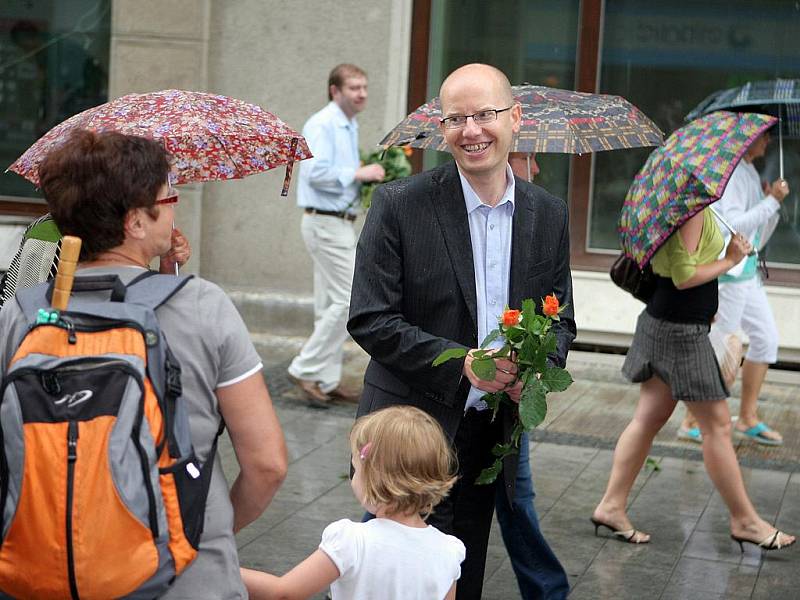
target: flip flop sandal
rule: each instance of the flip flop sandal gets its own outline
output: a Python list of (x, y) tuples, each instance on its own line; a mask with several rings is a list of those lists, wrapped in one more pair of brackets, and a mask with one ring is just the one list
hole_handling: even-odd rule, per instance
[(701, 444), (703, 440), (701, 430), (697, 427), (687, 429), (680, 427), (677, 433), (677, 438), (681, 440), (694, 442)]
[(783, 440), (777, 440), (771, 439), (763, 435), (764, 432), (773, 431), (772, 429), (763, 422), (759, 422), (758, 424), (744, 431), (742, 431), (735, 427), (733, 429), (737, 438), (742, 439), (749, 439), (763, 445), (778, 446), (783, 444)]

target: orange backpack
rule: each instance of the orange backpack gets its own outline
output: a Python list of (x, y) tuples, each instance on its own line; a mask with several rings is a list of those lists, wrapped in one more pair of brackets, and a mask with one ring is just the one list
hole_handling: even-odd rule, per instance
[[(188, 419), (181, 388), (180, 369), (160, 328), (154, 311), (184, 285), (190, 278), (147, 273), (125, 287), (116, 276), (76, 277), (69, 309), (60, 313), (47, 309), (52, 285), (44, 284), (18, 292), (16, 299), (30, 324), (3, 376), (0, 403), (0, 595), (29, 599), (153, 598), (161, 595), (197, 555), (216, 443), (202, 468), (192, 449)], [(111, 301), (82, 298), (80, 292), (110, 290)]]

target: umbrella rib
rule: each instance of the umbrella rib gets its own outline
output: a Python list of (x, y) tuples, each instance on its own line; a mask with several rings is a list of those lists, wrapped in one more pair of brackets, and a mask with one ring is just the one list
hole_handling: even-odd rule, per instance
[(212, 133), (211, 136), (219, 142), (225, 153), (228, 158), (233, 165), (235, 169), (237, 174), (240, 178), (244, 178), (244, 172), (239, 166), (233, 158), (222, 139), (219, 135)]

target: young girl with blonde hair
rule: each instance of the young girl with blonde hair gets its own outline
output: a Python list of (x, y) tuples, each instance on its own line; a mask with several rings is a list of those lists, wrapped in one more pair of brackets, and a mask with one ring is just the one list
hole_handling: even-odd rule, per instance
[(424, 520), (447, 494), (455, 481), (456, 464), (450, 445), (438, 423), (424, 411), (408, 406), (394, 406), (358, 418), (351, 431), (350, 440), (353, 474), (351, 485), (355, 496), (366, 510), (376, 515), (372, 521), (357, 523), (344, 518), (326, 527), (318, 550), (284, 576), (280, 577), (248, 569), (242, 569), (242, 575), (252, 600), (308, 598), (330, 586), (333, 600), (381, 599), (386, 600), (453, 600), (466, 548), (461, 541), (426, 524)]

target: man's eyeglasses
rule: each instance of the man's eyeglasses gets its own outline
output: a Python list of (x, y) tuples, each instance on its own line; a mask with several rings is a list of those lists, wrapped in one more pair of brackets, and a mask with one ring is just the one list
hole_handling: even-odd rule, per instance
[(514, 107), (513, 105), (503, 109), (486, 109), (470, 115), (457, 115), (444, 118), (439, 121), (446, 129), (459, 129), (465, 127), (468, 119), (472, 118), (475, 124), (480, 125), (488, 124), (497, 120), (498, 114), (509, 110)]
[(171, 190), (170, 195), (160, 199), (156, 200), (154, 204), (157, 205), (163, 205), (176, 204), (179, 199), (179, 195), (177, 190)]

